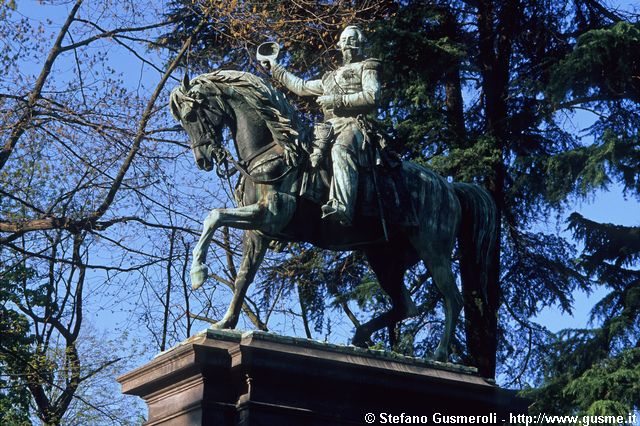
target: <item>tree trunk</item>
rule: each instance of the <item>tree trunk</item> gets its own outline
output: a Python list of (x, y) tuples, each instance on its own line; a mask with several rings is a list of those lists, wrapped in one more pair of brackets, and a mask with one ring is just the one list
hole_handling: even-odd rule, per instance
[[(455, 62), (446, 70), (444, 75), (445, 95), (445, 100), (447, 120), (447, 124), (452, 136), (453, 141), (456, 147), (466, 147), (466, 130), (464, 118), (464, 107), (460, 74), (460, 63), (459, 59), (455, 58)], [(442, 12), (444, 15), (443, 26), (443, 30), (447, 37), (458, 43), (461, 31), (454, 15), (447, 9)]]
[(512, 43), (518, 5), (517, 1), (499, 3), (500, 7), (497, 11), (493, 0), (482, 0), (478, 4), (479, 50), (478, 62), (481, 72), (487, 135), (493, 139), (495, 149), (500, 151), (502, 160), (492, 165), (493, 175), (488, 177), (486, 185), (493, 196), (498, 208), (495, 232), (499, 238), (492, 256), (487, 286), (487, 297), (485, 301), (481, 289), (468, 286), (462, 290), (465, 304), (465, 328), (470, 356), (482, 375), (486, 377), (495, 377), (496, 367), (496, 356), (498, 344), (498, 313), (501, 301), (500, 274), (500, 241), (501, 219), (505, 206), (505, 193), (504, 184), (505, 176), (504, 157), (508, 135), (508, 116), (507, 101)]

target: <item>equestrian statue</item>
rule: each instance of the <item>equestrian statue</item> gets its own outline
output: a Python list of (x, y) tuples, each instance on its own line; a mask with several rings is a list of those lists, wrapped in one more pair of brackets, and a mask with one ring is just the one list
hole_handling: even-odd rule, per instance
[[(344, 64), (316, 80), (306, 81), (292, 74), (276, 61), (280, 47), (274, 42), (260, 44), (256, 57), (283, 86), (297, 95), (315, 97), (324, 114), (324, 122), (315, 124), (313, 131), (307, 129), (284, 95), (267, 81), (250, 73), (230, 70), (221, 70), (187, 79), (171, 92), (170, 111), (187, 132), (198, 169), (209, 171), (217, 166), (219, 174), (224, 174), (225, 165), (241, 174), (235, 191), (237, 208), (216, 208), (204, 220), (202, 235), (194, 249), (190, 274), (193, 288), (199, 288), (207, 278), (206, 256), (215, 229), (226, 226), (244, 230), (242, 262), (236, 277), (233, 297), (225, 315), (213, 328), (234, 328), (238, 321), (244, 297), (271, 243), (306, 242), (328, 250), (362, 250), (380, 285), (393, 302), (390, 310), (357, 327), (351, 343), (357, 346), (366, 346), (374, 332), (417, 314), (417, 309), (404, 283), (405, 271), (422, 260), (444, 298), (445, 328), (434, 356), (436, 360), (447, 361), (451, 342), (463, 303), (452, 270), (452, 254), (457, 239), (463, 284), (468, 279), (478, 280), (485, 289), (489, 264), (496, 241), (496, 206), (490, 194), (480, 186), (466, 183), (451, 183), (426, 167), (401, 159), (388, 150), (384, 136), (371, 117), (376, 113), (380, 99), (380, 60), (363, 57), (364, 34), (357, 26), (347, 26), (341, 35), (338, 44)], [(236, 154), (231, 153), (222, 136), (224, 128), (229, 129)], [(481, 276), (465, 277), (465, 270), (481, 271)]]

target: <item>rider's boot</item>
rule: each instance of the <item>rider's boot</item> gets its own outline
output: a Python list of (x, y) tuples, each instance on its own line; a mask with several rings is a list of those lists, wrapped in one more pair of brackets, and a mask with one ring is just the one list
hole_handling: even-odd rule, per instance
[(347, 210), (345, 206), (337, 201), (338, 200), (333, 199), (326, 204), (321, 207), (322, 213), (322, 219), (335, 214), (340, 223), (344, 226), (351, 226), (351, 219), (347, 213)]
[(331, 151), (333, 166), (333, 176), (331, 184), (329, 201), (322, 208), (323, 218), (333, 215), (345, 226), (351, 226), (354, 214), (354, 205), (357, 193), (358, 176), (358, 172), (354, 153), (347, 147), (342, 146), (338, 143), (335, 143)]

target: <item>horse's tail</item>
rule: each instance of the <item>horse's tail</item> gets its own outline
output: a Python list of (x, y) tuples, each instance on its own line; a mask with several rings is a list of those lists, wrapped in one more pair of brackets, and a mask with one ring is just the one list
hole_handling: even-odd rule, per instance
[(461, 206), (461, 224), (458, 238), (460, 255), (460, 270), (463, 287), (468, 291), (479, 291), (481, 296), (487, 302), (487, 290), (489, 270), (492, 266), (493, 252), (499, 237), (497, 233), (497, 208), (494, 200), (488, 191), (477, 185), (462, 183), (454, 183), (454, 189)]

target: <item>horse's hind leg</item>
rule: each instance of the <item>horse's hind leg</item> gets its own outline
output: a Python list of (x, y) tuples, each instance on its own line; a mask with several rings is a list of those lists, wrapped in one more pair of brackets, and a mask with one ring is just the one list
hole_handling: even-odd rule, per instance
[(455, 283), (455, 278), (451, 268), (451, 261), (448, 256), (442, 254), (430, 253), (422, 258), (431, 275), (434, 282), (444, 297), (445, 323), (445, 330), (437, 348), (434, 354), (434, 358), (438, 361), (446, 362), (448, 360), (449, 350), (459, 315), (463, 305), (462, 297)]
[(234, 328), (238, 322), (240, 313), (246, 292), (251, 282), (252, 282), (266, 252), (268, 241), (253, 231), (246, 231), (244, 235), (243, 256), (241, 264), (236, 277), (233, 298), (222, 320), (213, 325), (212, 328), (219, 329), (223, 329)]
[(393, 305), (389, 311), (374, 318), (357, 328), (352, 341), (352, 345), (365, 347), (370, 340), (371, 335), (377, 330), (394, 325), (398, 322), (415, 315), (418, 311), (409, 293), (404, 284), (404, 275), (407, 268), (412, 262), (392, 256), (391, 253), (405, 253), (405, 251), (397, 250), (389, 245), (383, 245), (365, 250), (369, 264), (375, 273), (382, 288), (389, 296)]

